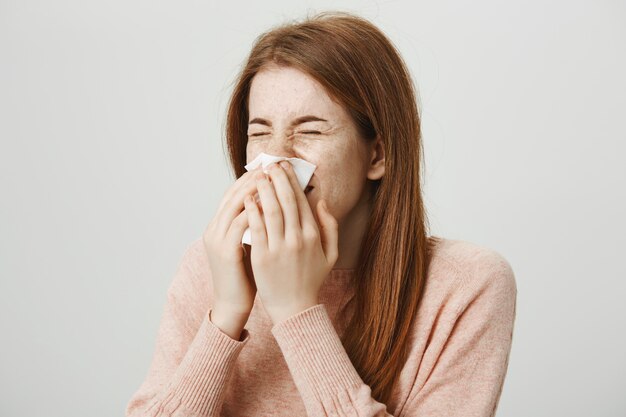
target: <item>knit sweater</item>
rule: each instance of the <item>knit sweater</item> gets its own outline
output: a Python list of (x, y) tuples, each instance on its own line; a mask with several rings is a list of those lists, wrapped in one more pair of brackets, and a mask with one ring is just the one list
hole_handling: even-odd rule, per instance
[(511, 266), (503, 256), (494, 250), (465, 241), (442, 238), (435, 248), (428, 271), (422, 300), (412, 324), (408, 355), (388, 403), (383, 404), (372, 397), (370, 387), (365, 384), (354, 367), (340, 340), (348, 320), (337, 313), (354, 293), (350, 282), (354, 269), (332, 269), (319, 292), (318, 304), (273, 325), (257, 295), (248, 320), (238, 341), (233, 339), (210, 321), (212, 298), (212, 279), (202, 239), (198, 238), (187, 247), (168, 290), (151, 364), (143, 382), (127, 404), (125, 416), (349, 416), (490, 417), (495, 415), (507, 370), (514, 326), (517, 290), (515, 278)]

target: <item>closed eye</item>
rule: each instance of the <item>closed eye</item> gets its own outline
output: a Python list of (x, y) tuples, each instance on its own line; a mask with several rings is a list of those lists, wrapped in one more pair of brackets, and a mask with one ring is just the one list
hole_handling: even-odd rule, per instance
[[(312, 135), (321, 134), (321, 132), (317, 131), (301, 131), (296, 133), (301, 134), (308, 134)], [(256, 133), (250, 134), (247, 136), (255, 137), (267, 135), (270, 133), (268, 132), (259, 132), (261, 133)]]

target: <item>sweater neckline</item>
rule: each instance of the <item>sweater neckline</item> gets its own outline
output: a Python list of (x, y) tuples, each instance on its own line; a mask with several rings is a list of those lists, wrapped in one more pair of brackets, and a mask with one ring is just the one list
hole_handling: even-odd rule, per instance
[(355, 270), (354, 268), (334, 268), (330, 271), (329, 275), (331, 278), (336, 279), (349, 278), (354, 274)]
[(336, 311), (340, 306), (345, 304), (346, 300), (352, 297), (355, 289), (352, 280), (355, 272), (355, 268), (333, 268), (328, 275), (320, 288), (318, 298), (319, 302), (326, 305), (328, 309), (331, 318), (335, 317)]
[(328, 291), (333, 292), (337, 290), (346, 290), (350, 285), (351, 279), (355, 272), (355, 268), (333, 268), (327, 276), (322, 286), (322, 288)]

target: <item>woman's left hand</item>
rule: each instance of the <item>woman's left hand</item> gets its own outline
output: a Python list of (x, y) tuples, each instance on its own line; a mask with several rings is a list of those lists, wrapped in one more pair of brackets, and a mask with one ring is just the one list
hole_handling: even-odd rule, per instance
[[(245, 205), (252, 241), (250, 260), (258, 294), (266, 311), (274, 324), (286, 319), (317, 304), (319, 291), (325, 279), (338, 259), (338, 225), (336, 219), (329, 212), (323, 200), (318, 201), (316, 219), (291, 165), (288, 161), (282, 161), (282, 164), (274, 163), (269, 168), (270, 183), (261, 169), (257, 175), (257, 187), (262, 208), (262, 212), (251, 196), (246, 197)], [(317, 224), (319, 218), (319, 229)]]

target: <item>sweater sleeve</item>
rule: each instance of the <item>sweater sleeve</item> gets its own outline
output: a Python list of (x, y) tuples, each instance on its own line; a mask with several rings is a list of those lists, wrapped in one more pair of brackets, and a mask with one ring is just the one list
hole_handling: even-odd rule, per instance
[(324, 304), (317, 304), (274, 325), (271, 330), (283, 354), (295, 384), (302, 398), (309, 417), (318, 416), (355, 416), (366, 417), (391, 416), (386, 410), (387, 406), (372, 398), (370, 387), (364, 383), (354, 367), (329, 317)]
[(431, 344), (442, 346), (431, 373), (422, 377), (426, 381), (419, 390), (412, 390), (401, 415), (427, 417), (443, 416), (454, 417), (468, 416), (485, 417), (495, 417), (507, 370), (512, 342), (516, 307), (517, 289), (514, 274), (509, 263), (499, 254), (492, 252), (486, 258), (482, 257), (477, 269), (468, 275), (460, 289), (464, 294), (449, 325), (443, 326), (451, 329), (447, 339), (434, 334)]
[(248, 329), (244, 329), (239, 340), (235, 340), (223, 332), (208, 319), (211, 309), (204, 298), (198, 296), (199, 289), (195, 275), (194, 257), (198, 256), (196, 240), (185, 252), (174, 279), (167, 292), (167, 299), (161, 319), (152, 361), (146, 377), (141, 385), (131, 398), (126, 408), (126, 417), (153, 416), (218, 416), (224, 397), (224, 390), (238, 355), (249, 339)]
[[(494, 417), (507, 369), (512, 338), (517, 290), (513, 273), (508, 262), (498, 255), (495, 262), (483, 262), (476, 271), (469, 271), (467, 275), (478, 278), (465, 280), (459, 291), (466, 292), (460, 299), (465, 300), (456, 309), (456, 322), (451, 324), (452, 331), (440, 341), (444, 347), (430, 375), (417, 378), (404, 404), (396, 413), (400, 416), (441, 417)], [(282, 351), (291, 374), (305, 405), (308, 416), (359, 416), (363, 417), (390, 416), (385, 405), (371, 397), (371, 389), (359, 376), (344, 348), (330, 320), (323, 304), (318, 304), (276, 324), (271, 330)], [(407, 358), (411, 361), (420, 361), (420, 358)], [(423, 385), (416, 381), (426, 379)]]

